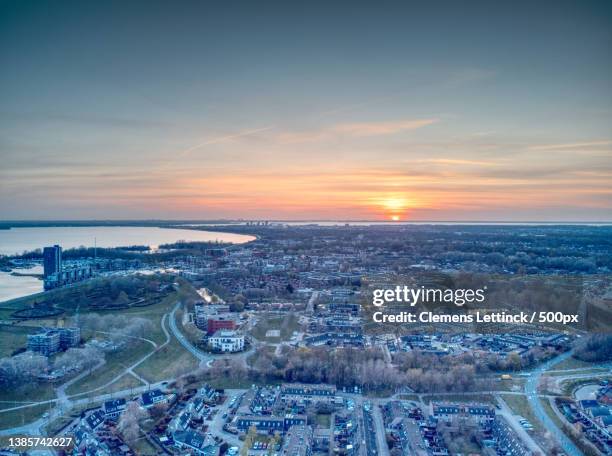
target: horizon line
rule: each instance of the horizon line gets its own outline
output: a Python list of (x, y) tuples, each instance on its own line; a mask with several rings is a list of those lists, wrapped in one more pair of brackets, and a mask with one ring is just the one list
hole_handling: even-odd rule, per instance
[(172, 218), (168, 219), (160, 218), (143, 218), (135, 219), (113, 218), (94, 218), (90, 219), (24, 219), (0, 220), (0, 225), (14, 223), (81, 223), (104, 222), (118, 223), (127, 222), (131, 223), (146, 222), (165, 222), (170, 223), (183, 222), (212, 223), (225, 222), (229, 223), (260, 222), (287, 223), (297, 223), (301, 222), (308, 223), (334, 222), (341, 223), (379, 223), (394, 224), (417, 223), (428, 223), (432, 224), (445, 223), (486, 223), (533, 224), (612, 224), (612, 220), (555, 220), (551, 221), (539, 220), (492, 220), (488, 219), (444, 220), (418, 219), (392, 221), (394, 220), (358, 219), (284, 219), (262, 218), (220, 218), (214, 219)]

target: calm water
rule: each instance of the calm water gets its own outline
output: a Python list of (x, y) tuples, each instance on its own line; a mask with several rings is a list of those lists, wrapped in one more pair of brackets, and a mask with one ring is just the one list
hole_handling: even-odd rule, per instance
[[(30, 276), (13, 276), (9, 273), (4, 272), (0, 272), (0, 302), (36, 293), (43, 291), (43, 281), (37, 278)], [(36, 267), (25, 269), (17, 269), (14, 271), (21, 273), (25, 273), (42, 274), (42, 266), (34, 266)]]
[(218, 240), (223, 242), (242, 243), (254, 240), (252, 236), (238, 234), (180, 229), (171, 229), (152, 227), (39, 227), (35, 228), (14, 228), (7, 230), (0, 230), (0, 255), (13, 255), (42, 248), (49, 245), (59, 244), (65, 249), (83, 246), (93, 247), (94, 243), (99, 247), (123, 247), (135, 245), (148, 245), (154, 248), (162, 244), (171, 243), (181, 240), (188, 241), (213, 241)]
[[(0, 255), (13, 255), (42, 248), (49, 245), (60, 244), (64, 249), (83, 246), (91, 247), (95, 244), (100, 247), (122, 247), (134, 245), (147, 245), (155, 248), (161, 244), (172, 243), (180, 240), (189, 241), (216, 241), (235, 243), (243, 243), (253, 240), (252, 236), (238, 234), (180, 229), (170, 229), (151, 227), (42, 227), (38, 228), (15, 228), (8, 230), (0, 230)], [(42, 281), (34, 277), (25, 276), (23, 277), (13, 276), (6, 272), (0, 272), (0, 302), (42, 291), (43, 287)], [(43, 273), (39, 266), (32, 269), (16, 269), (15, 271), (23, 273)]]

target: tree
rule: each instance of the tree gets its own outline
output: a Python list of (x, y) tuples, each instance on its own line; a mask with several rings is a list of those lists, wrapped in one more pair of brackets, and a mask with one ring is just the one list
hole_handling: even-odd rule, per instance
[(270, 439), (269, 443), (269, 447), (272, 451), (276, 451), (276, 448), (279, 443), (280, 445), (281, 440), (281, 436), (279, 432), (280, 431), (275, 431), (273, 437)]
[(581, 339), (577, 344), (575, 351), (575, 357), (581, 360), (591, 362), (606, 362), (612, 360), (612, 335), (608, 334), (592, 334)]
[(118, 430), (121, 434), (123, 438), (129, 445), (133, 445), (139, 437), (142, 422), (149, 418), (149, 412), (145, 409), (141, 408), (135, 401), (132, 401), (127, 404), (126, 410), (121, 415), (118, 425)]
[(252, 446), (254, 442), (257, 435), (257, 431), (256, 427), (253, 425), (249, 428), (240, 452), (241, 456), (247, 456), (249, 450)]
[(519, 354), (515, 352), (512, 352), (507, 358), (507, 362), (508, 368), (513, 370), (516, 371), (520, 370), (522, 366), (521, 358)]

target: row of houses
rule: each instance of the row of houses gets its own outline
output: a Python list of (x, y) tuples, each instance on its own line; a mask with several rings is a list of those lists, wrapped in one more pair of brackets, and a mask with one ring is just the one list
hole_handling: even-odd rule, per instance
[(456, 428), (456, 423), (460, 422), (472, 429), (477, 430), (478, 443), (481, 448), (481, 454), (488, 456), (527, 456), (531, 454), (519, 437), (502, 418), (496, 415), (495, 408), (490, 405), (477, 403), (471, 404), (439, 403), (432, 403), (423, 410), (415, 402), (410, 406), (400, 401), (391, 401), (386, 404), (383, 410), (383, 416), (386, 430), (403, 455), (444, 456), (450, 454), (447, 445), (438, 428), (442, 424), (450, 429)]

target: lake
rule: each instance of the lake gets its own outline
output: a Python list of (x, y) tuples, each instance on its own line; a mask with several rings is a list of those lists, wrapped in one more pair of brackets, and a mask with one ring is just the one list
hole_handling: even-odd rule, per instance
[[(154, 248), (162, 244), (173, 243), (177, 241), (217, 241), (231, 243), (244, 243), (255, 239), (253, 236), (229, 233), (183, 229), (171, 229), (151, 227), (29, 227), (27, 228), (14, 228), (7, 230), (0, 230), (0, 255), (14, 255), (56, 244), (60, 245), (65, 249), (83, 246), (90, 247), (123, 247), (135, 245), (147, 245)], [(29, 276), (13, 276), (7, 272), (0, 272), (0, 302), (39, 292), (43, 290), (42, 280)], [(33, 270), (16, 269), (17, 272), (39, 273), (43, 272), (39, 267)]]
[(29, 227), (25, 228), (14, 228), (7, 230), (0, 230), (0, 255), (14, 255), (56, 244), (61, 245), (63, 249), (67, 249), (82, 246), (91, 247), (95, 244), (99, 247), (123, 247), (135, 245), (147, 245), (154, 248), (162, 244), (172, 243), (180, 240), (205, 242), (217, 240), (221, 242), (238, 243), (243, 243), (253, 240), (253, 236), (229, 233), (183, 229), (175, 229), (152, 227)]

